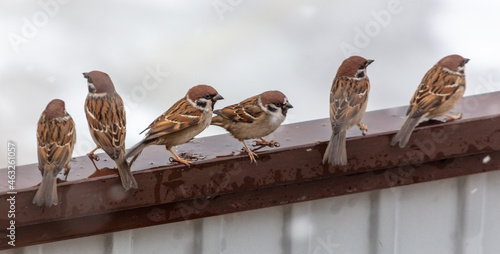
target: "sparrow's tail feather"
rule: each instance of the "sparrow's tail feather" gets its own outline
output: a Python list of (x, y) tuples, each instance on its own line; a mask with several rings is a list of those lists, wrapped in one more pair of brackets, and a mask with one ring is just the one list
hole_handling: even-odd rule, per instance
[(323, 157), (323, 165), (327, 162), (333, 165), (347, 165), (346, 141), (346, 132), (347, 131), (343, 130), (338, 133), (332, 133), (330, 141)]
[(395, 146), (399, 141), (399, 147), (403, 148), (404, 147), (405, 147), (413, 131), (420, 119), (420, 117), (415, 118), (409, 117), (408, 117), (401, 128), (391, 141), (391, 146)]
[(130, 168), (145, 147), (149, 146), (151, 142), (149, 142), (145, 140), (144, 140), (140, 142), (133, 147), (131, 149), (126, 155), (124, 158), (125, 162), (127, 158), (133, 157), (131, 161), (129, 162), (129, 166)]
[(218, 115), (213, 117), (212, 116), (211, 125), (220, 126), (224, 126), (224, 118), (221, 116)]
[(44, 168), (43, 177), (39, 187), (33, 200), (33, 204), (40, 206), (43, 204), (48, 207), (58, 204), (57, 189), (57, 175), (58, 174), (54, 175), (54, 166)]
[(131, 188), (138, 188), (137, 182), (131, 172), (129, 165), (126, 160), (124, 155), (119, 158), (119, 159), (115, 160), (118, 169), (122, 184), (125, 190), (129, 190)]

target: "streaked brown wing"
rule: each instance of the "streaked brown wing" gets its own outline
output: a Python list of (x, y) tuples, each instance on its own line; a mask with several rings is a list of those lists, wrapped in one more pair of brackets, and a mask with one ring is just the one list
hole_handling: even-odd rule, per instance
[(182, 130), (190, 126), (196, 125), (200, 122), (203, 115), (201, 111), (192, 106), (186, 99), (182, 99), (177, 102), (168, 110), (151, 123), (143, 132), (149, 129), (149, 131), (146, 136), (145, 140), (151, 140), (156, 138), (162, 136)]
[(258, 105), (258, 96), (254, 96), (243, 101), (237, 104), (231, 105), (219, 110), (217, 114), (234, 122), (240, 122), (251, 123), (262, 114), (264, 113)]
[(86, 114), (89, 126), (91, 129), (91, 133), (98, 144), (97, 145), (101, 148), (113, 159), (117, 159), (125, 148), (126, 126), (126, 115), (122, 99), (116, 92), (104, 97), (86, 100)]
[(59, 122), (55, 120), (47, 121), (40, 119), (37, 130), (38, 156), (39, 168), (42, 172), (46, 164), (53, 164), (57, 170), (60, 170), (68, 164), (71, 158), (74, 145), (76, 141), (76, 134), (74, 122), (71, 117), (66, 121)]
[(351, 120), (359, 114), (363, 107), (363, 105), (367, 103), (369, 88), (369, 83), (368, 79), (356, 80), (340, 77), (337, 76), (334, 80), (330, 95), (330, 118), (334, 132), (339, 132), (347, 126), (352, 126)]
[(433, 110), (446, 101), (456, 92), (458, 88), (464, 84), (463, 80), (461, 77), (442, 71), (440, 67), (435, 66), (427, 72), (418, 88), (415, 92), (410, 102), (410, 106), (407, 111), (407, 115), (411, 114), (411, 117), (420, 117)]

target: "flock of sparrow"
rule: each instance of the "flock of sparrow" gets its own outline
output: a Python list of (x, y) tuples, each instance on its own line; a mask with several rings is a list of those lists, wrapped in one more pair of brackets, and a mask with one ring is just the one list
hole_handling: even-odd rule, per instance
[[(87, 79), (89, 92), (85, 102), (85, 111), (90, 133), (97, 147), (87, 155), (98, 170), (94, 161), (100, 159), (93, 153), (98, 149), (102, 149), (116, 163), (122, 184), (125, 190), (139, 187), (129, 168), (146, 146), (153, 145), (164, 145), (174, 156), (173, 160), (189, 166), (193, 162), (181, 158), (172, 151), (172, 147), (188, 142), (210, 125), (221, 126), (243, 143), (251, 162), (256, 162), (257, 155), (248, 147), (244, 140), (259, 139), (257, 145), (274, 147), (280, 144), (263, 138), (276, 130), (285, 119), (288, 109), (293, 107), (281, 91), (267, 91), (232, 105), (214, 111), (215, 102), (224, 98), (212, 87), (207, 85), (197, 85), (188, 90), (187, 94), (151, 123), (144, 131), (148, 131), (143, 139), (126, 153), (125, 147), (126, 125), (126, 115), (123, 102), (109, 77), (105, 72), (93, 71), (82, 75)], [(330, 119), (332, 130), (331, 138), (323, 157), (323, 163), (334, 165), (347, 165), (346, 144), (346, 131), (356, 124), (365, 136), (368, 128), (361, 121), (366, 109), (370, 85), (365, 69), (374, 61), (358, 56), (353, 56), (344, 60), (337, 72), (330, 91)], [(453, 116), (447, 114), (464, 94), (465, 88), (464, 66), (470, 60), (457, 55), (450, 55), (441, 59), (426, 73), (411, 100), (407, 113), (407, 119), (390, 144), (405, 147), (413, 130), (421, 118), (431, 118), (446, 116), (449, 120), (461, 118), (461, 114)], [(43, 178), (33, 200), (33, 204), (50, 206), (58, 204), (57, 191), (57, 176), (64, 167), (68, 175), (71, 157), (76, 140), (75, 123), (65, 109), (65, 103), (57, 98), (49, 103), (39, 119), (37, 131), (38, 157), (38, 166)]]

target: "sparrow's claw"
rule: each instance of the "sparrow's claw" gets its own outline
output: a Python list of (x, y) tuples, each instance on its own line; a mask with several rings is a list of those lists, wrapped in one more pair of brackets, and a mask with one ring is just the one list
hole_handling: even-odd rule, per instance
[(100, 159), (100, 157), (99, 156), (92, 153), (91, 155), (90, 153), (86, 155), (90, 158), (88, 159), (90, 159), (94, 161), (99, 161)]
[(181, 158), (177, 155), (170, 149), (168, 149), (174, 156), (175, 158), (170, 157), (169, 160), (171, 162), (177, 162), (185, 164), (186, 166), (190, 167), (190, 164), (194, 164), (195, 163), (189, 160), (186, 160)]
[(250, 150), (247, 151), (247, 152), (250, 158), (252, 164), (253, 161), (256, 165), (257, 163), (257, 162), (255, 158), (256, 157), (258, 157), (258, 155), (254, 152)]
[(249, 148), (244, 141), (241, 142), (244, 144), (246, 152), (247, 152), (250, 158), (252, 164), (253, 161), (256, 165), (257, 163), (257, 162), (255, 158), (256, 157), (258, 157), (258, 155)]
[(446, 122), (448, 121), (461, 119), (462, 117), (462, 113), (458, 113), (460, 114), (452, 115), (446, 115)]
[(92, 152), (87, 154), (87, 155), (93, 164), (97, 171), (98, 169), (99, 171), (99, 169), (96, 164), (95, 161), (99, 161), (101, 159), (98, 156), (93, 153), (95, 150), (93, 151)]
[(67, 181), (67, 178), (69, 174), (71, 167), (69, 163), (67, 166), (66, 164), (65, 170), (63, 174), (65, 176), (64, 180)]
[(97, 147), (87, 154), (87, 155), (92, 161), (96, 160), (94, 161), (99, 161), (100, 159), (96, 154), (95, 156), (94, 152), (99, 149), (99, 147)]
[(262, 146), (262, 144), (259, 144), (262, 142), (255, 140), (253, 141), (252, 142), (252, 146), (255, 146), (253, 147), (258, 146)]
[(268, 146), (272, 148), (273, 147), (280, 147), (280, 143), (277, 142), (273, 140), (269, 141), (266, 140), (262, 138), (261, 137), (261, 141), (257, 140), (254, 140), (252, 143), (253, 146)]
[(171, 162), (177, 162), (182, 163), (189, 167), (190, 167), (190, 164), (194, 164), (195, 163), (189, 160), (178, 158), (170, 157), (169, 160)]
[(367, 134), (368, 128), (365, 124), (361, 123), (358, 124), (360, 130), (361, 130), (363, 136), (366, 136)]

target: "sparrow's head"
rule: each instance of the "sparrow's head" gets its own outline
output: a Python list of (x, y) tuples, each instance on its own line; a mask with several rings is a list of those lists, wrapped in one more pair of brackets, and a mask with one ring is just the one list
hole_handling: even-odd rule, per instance
[(115, 91), (115, 90), (114, 86), (108, 74), (105, 73), (100, 71), (92, 71), (87, 73), (87, 72), (83, 73), (84, 78), (86, 78), (88, 82), (88, 85), (89, 93), (96, 94), (102, 94), (111, 93)]
[(213, 111), (216, 101), (224, 99), (213, 87), (206, 85), (198, 85), (193, 87), (187, 92), (186, 97), (189, 102), (194, 106), (199, 109), (203, 111), (211, 110)]
[(260, 102), (263, 106), (263, 110), (267, 112), (267, 113), (274, 114), (280, 113), (284, 116), (286, 116), (288, 109), (293, 107), (289, 102), (287, 98), (282, 92), (278, 91), (267, 91), (261, 94), (260, 95)]
[(44, 111), (43, 110), (42, 116), (44, 116), (46, 120), (54, 120), (52, 119), (61, 120), (68, 115), (65, 109), (65, 102), (59, 99), (54, 99), (49, 103)]
[(368, 60), (362, 57), (358, 56), (351, 56), (343, 61), (337, 72), (337, 76), (357, 79), (361, 79), (366, 78), (366, 67), (371, 64), (375, 60)]
[(457, 72), (461, 74), (464, 74), (465, 64), (470, 60), (459, 55), (453, 54), (454, 55), (449, 55), (441, 59), (436, 65), (436, 66), (444, 68), (442, 69), (447, 69), (452, 72)]

